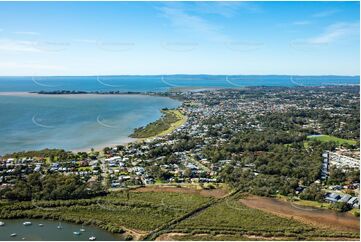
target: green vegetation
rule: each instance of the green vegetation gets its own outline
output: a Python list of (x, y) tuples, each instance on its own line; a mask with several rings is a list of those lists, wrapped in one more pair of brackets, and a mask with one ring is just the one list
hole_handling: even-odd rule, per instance
[(217, 235), (216, 233), (212, 233), (215, 235), (203, 234), (194, 234), (190, 233), (192, 234), (188, 234), (176, 235), (172, 236), (172, 239), (179, 241), (244, 241), (255, 240), (239, 235), (222, 235), (224, 234)]
[(133, 134), (130, 135), (130, 137), (135, 138), (148, 138), (160, 135), (164, 135), (169, 133), (176, 129), (178, 127), (185, 123), (186, 119), (186, 117), (178, 110), (163, 109), (162, 111), (163, 115), (160, 119), (147, 125), (148, 126), (137, 128), (135, 129)]
[(11, 158), (24, 158), (31, 157), (37, 159), (35, 160), (44, 161), (47, 163), (52, 162), (60, 162), (64, 161), (77, 160), (95, 157), (100, 154), (97, 152), (92, 151), (91, 153), (81, 152), (74, 153), (71, 151), (66, 151), (62, 149), (44, 149), (42, 150), (25, 151), (10, 153), (12, 154), (7, 154), (3, 156), (4, 159)]
[(349, 211), (352, 207), (348, 204), (345, 202), (335, 202), (337, 203), (332, 203), (330, 206), (330, 208), (338, 212), (344, 212)]
[[(296, 132), (292, 133), (288, 132), (273, 130), (267, 131), (246, 131), (234, 136), (229, 143), (223, 146), (204, 150), (208, 160), (215, 161), (222, 159), (232, 160), (229, 164), (224, 166), (221, 175), (222, 179), (233, 188), (241, 191), (248, 192), (256, 195), (269, 196), (278, 194), (285, 195), (295, 195), (295, 189), (301, 184), (308, 186), (319, 178), (320, 171), (322, 160), (321, 154), (324, 149), (323, 145), (310, 142), (309, 148), (305, 149), (302, 143), (306, 136)], [(242, 153), (242, 155), (234, 155), (234, 153)], [(257, 170), (257, 174), (253, 173)]]
[(284, 231), (299, 233), (297, 232), (310, 230), (310, 227), (304, 225), (294, 221), (267, 214), (259, 210), (248, 208), (242, 205), (237, 200), (228, 199), (209, 208), (202, 212), (198, 215), (180, 223), (176, 228), (183, 229), (193, 229), (212, 231), (233, 230), (239, 232), (267, 232)]
[(348, 139), (344, 139), (329, 135), (322, 135), (318, 136), (309, 136), (306, 138), (316, 140), (323, 142), (334, 142), (338, 144), (338, 145), (347, 144), (352, 145), (356, 145), (357, 142), (354, 140)]
[(0, 197), (2, 196), (7, 199), (19, 201), (42, 200), (56, 200), (75, 199), (88, 198), (105, 194), (99, 183), (87, 184), (81, 180), (79, 176), (71, 175), (66, 176), (61, 174), (48, 174), (43, 177), (38, 173), (32, 173), (25, 179), (18, 179), (14, 187), (0, 190)]
[(75, 158), (75, 156), (72, 152), (63, 150), (64, 149), (42, 149), (44, 150), (26, 151), (16, 152), (14, 153), (5, 155), (4, 158), (8, 158), (12, 157), (13, 158), (32, 157), (36, 157), (42, 159), (49, 158), (50, 156), (50, 159), (58, 158), (61, 160), (67, 159), (71, 159)]
[(356, 238), (360, 235), (356, 233), (346, 232), (341, 232), (317, 229), (308, 225), (296, 221), (291, 219), (283, 218), (260, 211), (256, 209), (252, 209), (240, 204), (240, 202), (233, 198), (229, 198), (204, 210), (195, 216), (183, 221), (170, 231), (168, 232), (194, 234), (205, 234), (212, 236), (209, 240), (214, 240), (216, 235), (239, 236), (241, 240), (243, 236), (248, 236), (275, 237), (279, 238), (286, 237), (294, 240), (299, 239), (308, 239), (314, 237), (345, 237)]
[(360, 217), (360, 209), (358, 208), (354, 208), (348, 212), (350, 212), (350, 213), (356, 217)]
[(360, 172), (360, 170), (358, 169), (349, 169), (345, 170), (341, 168), (336, 168), (338, 167), (331, 166), (330, 170), (329, 171), (329, 176), (327, 182), (330, 185), (341, 185), (349, 183), (359, 182)]
[[(291, 200), (294, 203), (298, 205), (312, 207), (318, 208), (322, 208), (326, 209), (330, 207), (330, 203), (324, 202), (315, 201), (307, 200)], [(289, 201), (290, 199), (286, 198), (285, 201)]]
[(323, 201), (325, 193), (322, 191), (322, 185), (315, 183), (314, 183), (309, 186), (300, 194), (300, 198), (304, 200), (318, 201), (319, 202)]
[(150, 231), (196, 208), (209, 201), (209, 198), (203, 197), (199, 195), (176, 193), (156, 192), (158, 193), (148, 192), (131, 192), (126, 191), (122, 192), (113, 192), (105, 196), (88, 199), (43, 201), (21, 202), (13, 203), (5, 202), (0, 205), (0, 218), (4, 219), (11, 218), (39, 218), (56, 219), (78, 223), (94, 224), (111, 232), (122, 232), (128, 229), (133, 229), (143, 231)]

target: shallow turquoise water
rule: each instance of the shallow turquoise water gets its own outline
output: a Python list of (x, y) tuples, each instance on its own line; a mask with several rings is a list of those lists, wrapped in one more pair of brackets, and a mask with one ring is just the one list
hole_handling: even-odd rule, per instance
[(180, 102), (169, 98), (139, 95), (84, 95), (62, 96), (47, 95), (31, 96), (0, 96), (0, 154), (3, 154), (16, 151), (40, 149), (45, 148), (60, 148), (76, 150), (95, 148), (99, 148), (105, 145), (120, 144), (129, 141), (128, 135), (132, 133), (133, 129), (147, 124), (158, 119), (161, 115), (160, 109), (165, 108), (173, 108), (179, 106)]

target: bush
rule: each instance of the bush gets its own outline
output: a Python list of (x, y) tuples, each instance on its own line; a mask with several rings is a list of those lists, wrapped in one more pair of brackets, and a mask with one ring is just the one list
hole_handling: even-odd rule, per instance
[(132, 235), (128, 235), (125, 237), (125, 241), (128, 241), (133, 240), (133, 236)]
[(330, 205), (331, 210), (332, 209), (339, 212), (345, 212), (350, 210), (351, 208), (352, 207), (348, 204), (344, 202), (337, 202)]

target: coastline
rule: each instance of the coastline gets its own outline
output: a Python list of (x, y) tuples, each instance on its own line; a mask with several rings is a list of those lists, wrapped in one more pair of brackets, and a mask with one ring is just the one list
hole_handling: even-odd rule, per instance
[(9, 96), (28, 97), (57, 97), (72, 98), (76, 98), (95, 97), (107, 97), (126, 96), (151, 96), (144, 93), (128, 94), (129, 93), (109, 94), (98, 93), (100, 94), (93, 93), (89, 93), (71, 94), (50, 94), (30, 92), (0, 92), (0, 96)]
[[(137, 137), (138, 141), (143, 141), (149, 139), (153, 139), (158, 137), (162, 137), (167, 135), (171, 133), (178, 128), (182, 126), (187, 122), (188, 118), (187, 116), (183, 114), (180, 110), (176, 109), (173, 109), (168, 111), (172, 111), (179, 119), (179, 120), (173, 123), (170, 123), (170, 127), (168, 129), (161, 131), (155, 135), (150, 136), (148, 137), (138, 138)], [(162, 117), (161, 118), (155, 121), (155, 122), (159, 121)], [(147, 128), (148, 124), (147, 126), (144, 128)], [(150, 122), (149, 124), (151, 124)]]
[(183, 125), (187, 122), (187, 116), (184, 116), (184, 118), (177, 122), (173, 124), (172, 124), (170, 128), (157, 134), (157, 135), (145, 138), (132, 138), (128, 136), (128, 137), (118, 141), (109, 141), (109, 142), (90, 147), (78, 148), (74, 149), (70, 149), (68, 150), (75, 153), (80, 152), (90, 152), (93, 147), (95, 153), (96, 152), (102, 152), (105, 147), (115, 147), (119, 145), (124, 145), (124, 146), (128, 145), (132, 143), (138, 143), (142, 142), (146, 140), (151, 140), (156, 138), (165, 136), (171, 133), (175, 130)]
[(79, 152), (90, 152), (93, 147), (94, 151), (102, 152), (105, 147), (115, 147), (118, 145), (127, 145), (134, 142), (138, 142), (140, 140), (138, 139), (127, 137), (122, 140), (116, 141), (110, 141), (106, 143), (96, 145), (96, 146), (80, 148), (72, 149), (70, 149), (68, 150), (76, 153)]

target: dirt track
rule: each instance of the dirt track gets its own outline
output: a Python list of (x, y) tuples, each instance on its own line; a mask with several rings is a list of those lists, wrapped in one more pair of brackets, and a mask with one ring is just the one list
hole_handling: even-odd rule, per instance
[(227, 191), (220, 189), (212, 189), (208, 190), (202, 189), (197, 189), (182, 187), (177, 187), (157, 186), (149, 186), (147, 187), (142, 187), (135, 190), (133, 191), (136, 192), (173, 192), (178, 193), (195, 194), (200, 195), (205, 197), (209, 197), (220, 198), (226, 195), (227, 195)]
[(360, 222), (358, 218), (346, 213), (338, 213), (328, 210), (309, 207), (297, 205), (293, 203), (289, 202), (282, 201), (272, 198), (253, 196), (248, 197), (240, 200), (241, 203), (249, 207), (259, 209), (280, 216), (295, 219), (308, 224), (311, 224), (318, 227), (334, 229), (335, 230), (344, 230), (356, 232), (360, 232)]

